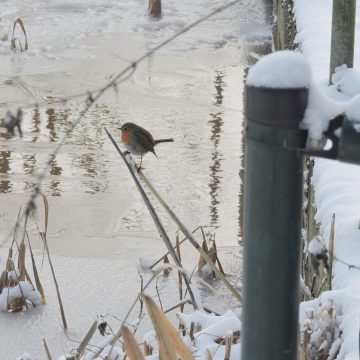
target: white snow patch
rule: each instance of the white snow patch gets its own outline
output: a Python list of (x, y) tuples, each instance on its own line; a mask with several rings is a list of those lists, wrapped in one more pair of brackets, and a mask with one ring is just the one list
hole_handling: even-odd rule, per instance
[(30, 282), (24, 281), (20, 281), (18, 285), (14, 286), (15, 287), (4, 288), (0, 295), (0, 310), (4, 311), (8, 311), (8, 306), (14, 299), (23, 297), (28, 300), (34, 305), (41, 305), (41, 297), (39, 291), (33, 288)]
[(18, 269), (14, 269), (14, 270), (8, 272), (8, 279), (11, 280), (16, 281), (18, 280), (20, 275), (20, 271)]
[[(322, 346), (330, 346), (328, 359), (342, 359), (351, 360), (359, 359), (360, 277), (360, 263), (359, 259), (360, 247), (360, 232), (359, 227), (360, 215), (360, 167), (335, 161), (316, 158), (312, 183), (315, 190), (316, 220), (320, 225), (320, 232), (326, 244), (330, 236), (332, 218), (335, 213), (335, 233), (332, 288), (335, 290), (322, 293), (321, 297), (301, 304), (300, 309), (300, 324), (306, 323), (306, 311), (309, 315), (307, 321), (311, 323), (311, 314), (319, 316), (319, 307), (331, 298), (340, 322), (339, 327), (343, 334), (333, 341), (324, 342)], [(317, 1), (309, 0), (295, 0), (294, 5), (294, 11), (298, 33), (296, 39), (302, 52), (309, 60), (313, 74), (313, 80), (319, 88), (318, 100), (315, 95), (303, 121), (309, 129), (319, 116), (323, 120), (310, 130), (311, 136), (317, 139), (321, 138), (322, 132), (327, 126), (327, 120), (343, 112), (355, 123), (359, 121), (360, 100), (358, 96), (360, 92), (360, 74), (359, 69), (360, 47), (355, 44), (354, 69), (349, 69), (345, 66), (340, 66), (332, 77), (333, 85), (328, 87), (331, 31), (332, 1), (328, 0)], [(321, 321), (317, 325), (322, 326), (328, 323), (326, 316), (320, 316)], [(356, 40), (360, 35), (360, 29), (357, 16), (356, 23)], [(357, 0), (357, 7), (360, 7), (360, 0)], [(314, 329), (314, 340), (317, 333)]]
[(310, 86), (311, 78), (311, 73), (310, 66), (305, 56), (300, 53), (293, 51), (285, 50), (273, 53), (263, 57), (250, 69), (247, 79), (247, 85), (259, 87), (278, 88), (305, 88)]
[(301, 124), (301, 128), (309, 130), (309, 136), (310, 142), (309, 146), (314, 147), (318, 147), (318, 142), (322, 139), (324, 130), (325, 132), (329, 125), (329, 121), (337, 116), (342, 113), (345, 109), (345, 104), (342, 102), (332, 100), (324, 96), (319, 86), (313, 83), (310, 87), (309, 92), (308, 106), (305, 112), (304, 118)]
[(346, 109), (345, 113), (348, 119), (353, 122), (354, 129), (358, 132), (360, 132), (360, 95), (359, 95), (355, 97), (349, 102), (349, 103)]
[(352, 68), (348, 68), (345, 64), (336, 68), (335, 72), (332, 76), (332, 82), (336, 87), (337, 91), (349, 96), (354, 96), (360, 94), (360, 72), (357, 70)]
[(25, 353), (24, 354), (17, 358), (16, 360), (32, 360), (31, 356), (29, 355), (31, 354)]
[(324, 249), (324, 245), (323, 245), (321, 237), (318, 235), (312, 239), (308, 245), (308, 249), (309, 253), (315, 256), (318, 255), (322, 254)]
[(221, 320), (228, 317), (232, 317), (237, 316), (230, 310), (229, 310), (222, 315), (220, 316), (215, 316), (208, 314), (206, 314), (198, 310), (195, 311), (189, 314), (179, 313), (177, 313), (177, 316), (185, 327), (190, 327), (192, 322), (194, 323), (197, 328), (203, 329), (211, 326)]

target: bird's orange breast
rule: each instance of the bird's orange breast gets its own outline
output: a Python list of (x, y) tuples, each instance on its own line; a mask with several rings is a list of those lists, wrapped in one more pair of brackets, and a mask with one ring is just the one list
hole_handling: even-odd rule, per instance
[(121, 142), (125, 144), (127, 144), (129, 140), (129, 135), (128, 131), (126, 131), (122, 130), (121, 133)]

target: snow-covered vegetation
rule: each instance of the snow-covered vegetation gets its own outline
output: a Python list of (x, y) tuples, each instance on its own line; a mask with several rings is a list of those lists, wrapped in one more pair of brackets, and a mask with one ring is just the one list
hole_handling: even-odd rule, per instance
[[(310, 338), (307, 344), (314, 351), (318, 351), (316, 359), (322, 349), (328, 355), (327, 359), (359, 359), (359, 323), (360, 309), (358, 300), (360, 293), (360, 264), (359, 260), (360, 244), (359, 216), (360, 212), (360, 167), (329, 160), (315, 158), (314, 173), (312, 182), (315, 193), (316, 219), (323, 242), (323, 246), (328, 249), (333, 216), (335, 213), (333, 267), (332, 289), (323, 293), (316, 299), (300, 304), (300, 324), (304, 336), (307, 332)], [(345, 65), (338, 68), (332, 78), (332, 83), (328, 86), (330, 50), (332, 1), (294, 0), (294, 8), (297, 30), (296, 40), (303, 55), (308, 59), (312, 72), (313, 82), (317, 89), (316, 100), (309, 103), (314, 105), (311, 118), (329, 119), (345, 111), (350, 120), (358, 121), (359, 117), (360, 74), (359, 63), (360, 48), (356, 40), (355, 45), (354, 69), (347, 69)], [(320, 126), (312, 132), (316, 138), (324, 128)], [(357, 21), (355, 38), (359, 37), (360, 29)], [(360, 1), (356, 1), (359, 10)]]

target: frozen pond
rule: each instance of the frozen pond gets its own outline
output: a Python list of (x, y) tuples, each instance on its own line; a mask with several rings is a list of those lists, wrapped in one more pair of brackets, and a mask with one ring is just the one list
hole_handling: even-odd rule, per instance
[[(270, 26), (266, 24), (267, 12), (263, 2), (255, 0), (242, 0), (234, 7), (203, 23), (167, 46), (139, 66), (131, 78), (119, 86), (117, 95), (112, 89), (93, 106), (56, 157), (43, 183), (43, 191), (50, 201), (50, 217), (48, 238), (69, 324), (69, 338), (79, 340), (99, 314), (112, 314), (121, 319), (139, 290), (139, 258), (150, 263), (165, 252), (165, 248), (125, 166), (102, 129), (105, 125), (117, 139), (118, 129), (123, 122), (132, 121), (150, 130), (155, 138), (173, 137), (176, 142), (157, 146), (157, 159), (151, 154), (144, 156), (144, 172), (190, 229), (201, 225), (216, 238), (227, 273), (239, 268), (241, 233), (241, 192), (243, 97), (243, 80), (247, 67), (269, 47)], [(0, 139), (0, 241), (4, 242), (15, 221), (20, 205), (24, 205), (50, 154), (83, 107), (84, 99), (67, 99), (73, 95), (102, 86), (117, 73), (148, 50), (192, 22), (225, 3), (219, 0), (179, 1), (164, 1), (162, 20), (156, 21), (147, 18), (147, 1), (76, 0), (71, 2), (61, 0), (3, 0), (0, 4), (0, 35), (5, 33), (19, 15), (23, 20), (28, 34), (29, 52), (11, 55), (7, 42), (0, 42), (0, 118), (9, 107), (24, 106), (23, 138)], [(48, 301), (47, 305), (24, 314), (1, 314), (0, 331), (9, 335), (0, 337), (1, 359), (13, 359), (25, 352), (43, 358), (42, 338), (46, 339), (54, 357), (75, 346), (63, 333), (54, 288), (45, 265), (41, 273)], [(36, 255), (41, 263), (41, 245), (33, 225), (29, 229)], [(177, 229), (160, 209), (164, 225), (173, 239)], [(4, 268), (8, 243), (0, 249), (0, 266)], [(196, 257), (189, 255), (184, 262), (192, 266)]]

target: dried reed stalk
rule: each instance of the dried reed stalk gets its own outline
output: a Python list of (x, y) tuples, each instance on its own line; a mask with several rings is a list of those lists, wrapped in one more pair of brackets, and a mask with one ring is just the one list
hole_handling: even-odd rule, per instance
[(225, 273), (222, 266), (218, 256), (217, 248), (215, 240), (214, 241), (211, 248), (210, 249), (210, 253), (212, 253), (213, 251), (215, 259), (214, 262), (215, 262), (216, 259), (216, 261), (218, 265), (220, 271), (225, 277)]
[(180, 336), (175, 328), (165, 315), (155, 303), (152, 298), (142, 293), (142, 298), (144, 302), (155, 330), (159, 343), (160, 355), (160, 359), (175, 360), (177, 359), (176, 354), (178, 354), (181, 359), (186, 360), (194, 360), (192, 355), (182, 340)]
[(213, 360), (213, 357), (210, 352), (209, 349), (206, 349), (206, 354), (205, 352), (206, 360)]
[[(180, 271), (178, 271), (178, 277), (179, 293), (179, 297), (180, 303), (183, 299), (183, 289), (182, 276)], [(177, 233), (176, 240), (176, 252), (179, 259), (181, 262), (181, 252), (180, 245), (179, 236)], [(181, 304), (180, 307), (180, 311), (183, 312), (184, 310), (184, 304)]]
[(145, 356), (152, 355), (153, 353), (153, 349), (150, 344), (148, 344), (145, 340), (143, 345), (144, 349), (144, 354)]
[[(203, 256), (200, 255), (200, 257), (198, 263), (198, 272), (202, 272), (201, 271), (206, 264), (206, 261)], [(202, 250), (207, 254), (209, 254), (209, 251), (205, 237), (202, 244)]]
[[(32, 264), (36, 287), (39, 292), (41, 296), (41, 301), (43, 305), (46, 304), (46, 300), (44, 290), (40, 280), (36, 265), (30, 242), (30, 240), (27, 233), (27, 236), (29, 247), (31, 258)], [(31, 281), (29, 277), (30, 283)]]
[(20, 273), (19, 276), (18, 281), (25, 281), (25, 257), (26, 247), (24, 243), (25, 242), (22, 242), (19, 247), (18, 262), (18, 268)]
[(329, 242), (329, 256), (328, 260), (329, 264), (328, 277), (328, 289), (331, 290), (332, 288), (332, 278), (333, 266), (334, 246), (335, 225), (335, 212), (332, 217), (330, 233)]
[(60, 293), (60, 291), (56, 277), (53, 265), (51, 260), (50, 253), (47, 241), (47, 236), (46, 238), (48, 221), (49, 207), (47, 198), (44, 194), (40, 193), (43, 199), (44, 206), (45, 212), (45, 231), (40, 233), (41, 238), (42, 238), (47, 255), (52, 275), (56, 290), (62, 320), (65, 331), (67, 328), (67, 324), (63, 305)]
[[(27, 36), (23, 22), (19, 17), (18, 19), (16, 19), (13, 25), (13, 29), (11, 41), (11, 49), (12, 51), (16, 51), (17, 47), (16, 46), (16, 40), (18, 40), (20, 46), (20, 50), (21, 52), (29, 50), (28, 49), (28, 43)], [(25, 37), (25, 45), (23, 49), (20, 39), (14, 38), (14, 35), (16, 27), (16, 26), (18, 23)]]
[(0, 294), (1, 294), (3, 290), (6, 286), (5, 286), (8, 280), (7, 270), (6, 272), (5, 270), (1, 273), (0, 280)]
[(190, 327), (189, 336), (192, 341), (194, 341), (194, 337), (195, 323), (193, 322), (191, 322)]
[(52, 358), (46, 342), (44, 338), (43, 340), (44, 348), (46, 353), (47, 359), (48, 360), (52, 360)]
[(144, 360), (144, 355), (143, 355), (139, 346), (136, 341), (136, 340), (134, 336), (127, 326), (124, 325), (121, 327), (121, 331), (124, 342), (125, 351), (130, 360)]
[(95, 320), (93, 324), (90, 328), (80, 344), (77, 350), (76, 354), (76, 358), (78, 359), (82, 356), (84, 352), (86, 347), (93, 336), (97, 328), (98, 322), (96, 321)]
[(233, 340), (233, 336), (232, 335), (230, 336), (225, 336), (225, 353), (224, 360), (230, 360), (231, 349)]

